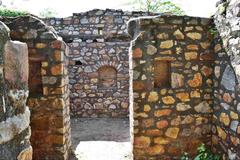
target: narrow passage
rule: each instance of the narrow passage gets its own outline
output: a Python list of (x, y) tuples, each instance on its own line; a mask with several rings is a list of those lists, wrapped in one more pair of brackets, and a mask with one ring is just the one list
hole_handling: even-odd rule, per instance
[(131, 151), (130, 135), (129, 126), (129, 120), (126, 118), (122, 119), (102, 118), (76, 118), (71, 120), (72, 140), (75, 157), (71, 160), (132, 160)]

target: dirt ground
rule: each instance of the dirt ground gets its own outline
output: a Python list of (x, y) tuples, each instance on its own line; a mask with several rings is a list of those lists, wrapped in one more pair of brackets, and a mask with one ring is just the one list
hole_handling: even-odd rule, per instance
[(101, 118), (77, 118), (71, 119), (71, 132), (73, 147), (72, 147), (76, 157), (71, 159), (84, 160), (132, 160), (131, 149), (130, 137), (129, 124), (129, 119), (123, 119)]

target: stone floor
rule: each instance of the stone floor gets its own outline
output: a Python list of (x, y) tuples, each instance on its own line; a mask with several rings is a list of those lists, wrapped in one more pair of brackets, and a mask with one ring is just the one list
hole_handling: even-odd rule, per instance
[(73, 149), (76, 157), (71, 159), (82, 160), (131, 160), (131, 149), (129, 125), (129, 119), (122, 119), (100, 118), (76, 118), (71, 120), (72, 139), (73, 145)]

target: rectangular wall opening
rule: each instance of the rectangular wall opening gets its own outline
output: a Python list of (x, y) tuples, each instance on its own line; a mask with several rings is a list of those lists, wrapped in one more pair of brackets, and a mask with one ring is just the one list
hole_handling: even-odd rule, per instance
[(168, 61), (158, 60), (154, 60), (154, 87), (157, 88), (170, 88), (171, 86), (170, 66), (170, 62)]

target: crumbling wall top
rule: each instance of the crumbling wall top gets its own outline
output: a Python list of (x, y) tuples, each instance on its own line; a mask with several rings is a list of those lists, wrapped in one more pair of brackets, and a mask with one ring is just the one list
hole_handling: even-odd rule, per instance
[(22, 40), (20, 39), (29, 40), (34, 39), (51, 40), (49, 39), (54, 40), (61, 39), (57, 34), (53, 27), (49, 26), (48, 26), (41, 20), (36, 17), (32, 16), (21, 16), (19, 17), (1, 17), (0, 20), (4, 22), (10, 29), (11, 30), (10, 35), (11, 33), (11, 38), (15, 40)]
[(148, 25), (155, 26), (161, 24), (165, 24), (167, 29), (167, 25), (176, 25), (192, 26), (196, 26), (200, 24), (203, 26), (209, 27), (212, 26), (213, 20), (212, 18), (206, 18), (196, 17), (186, 16), (168, 15), (163, 14), (163, 15), (148, 16), (133, 18), (128, 21), (128, 32), (134, 40), (137, 37), (140, 32), (149, 30), (153, 29)]

